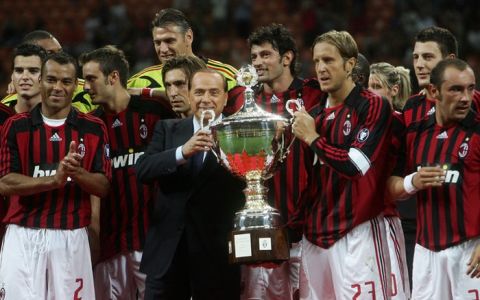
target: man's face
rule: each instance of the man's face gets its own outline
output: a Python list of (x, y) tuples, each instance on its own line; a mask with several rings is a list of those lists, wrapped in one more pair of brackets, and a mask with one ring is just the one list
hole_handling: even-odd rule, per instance
[(164, 78), (163, 78), (167, 96), (171, 104), (172, 108), (176, 113), (188, 115), (191, 110), (191, 108), (189, 99), (188, 84), (187, 76), (182, 69), (172, 69), (166, 73)]
[(181, 27), (174, 25), (169, 25), (165, 27), (154, 27), (153, 31), (152, 31), (155, 50), (159, 59), (162, 64), (168, 60), (179, 55), (188, 55), (193, 39), (193, 35), (191, 30), (189, 29), (185, 34), (181, 32)]
[(61, 52), (62, 48), (60, 44), (56, 38), (46, 38), (48, 39), (44, 39), (36, 41), (36, 45), (37, 45), (43, 48), (49, 54)]
[(251, 50), (251, 60), (253, 65), (257, 72), (259, 82), (263, 82), (270, 83), (276, 80), (283, 74), (284, 70), (283, 62), (284, 58), (279, 54), (278, 50), (275, 50), (269, 42), (266, 42), (260, 45), (252, 45)]
[(351, 72), (354, 66), (355, 61), (353, 59), (346, 61), (344, 61), (336, 47), (326, 42), (320, 42), (315, 45), (313, 51), (313, 60), (315, 64), (315, 69), (322, 91), (329, 93), (334, 93), (343, 88), (345, 82), (348, 77), (349, 72)]
[(441, 51), (439, 45), (435, 42), (429, 41), (427, 42), (416, 42), (414, 47), (413, 56), (413, 63), (419, 87), (423, 88), (427, 87), (430, 82), (430, 74), (433, 68), (443, 59)]
[(389, 88), (379, 79), (377, 74), (370, 74), (369, 79), (368, 85), (368, 89), (383, 97), (384, 97), (391, 102), (392, 102), (392, 94)]
[(83, 65), (82, 72), (83, 70), (83, 77), (85, 80), (84, 86), (84, 90), (89, 94), (94, 104), (99, 104), (106, 103), (112, 96), (114, 92), (113, 90), (113, 86), (108, 82), (108, 78), (104, 75), (100, 69), (100, 64), (95, 61), (89, 61)]
[(443, 120), (444, 124), (449, 124), (463, 120), (469, 112), (475, 87), (475, 76), (471, 68), (468, 68), (463, 71), (458, 70), (454, 67), (447, 67), (444, 73), (444, 80), (440, 87), (439, 94), (437, 98), (440, 101), (436, 101), (437, 110)]
[(16, 91), (20, 97), (25, 99), (29, 99), (36, 96), (40, 94), (41, 58), (37, 56), (16, 56), (14, 59), (14, 67), (13, 72), (11, 78)]
[(202, 111), (211, 109), (215, 112), (215, 116), (219, 116), (225, 107), (228, 95), (226, 91), (224, 91), (224, 82), (221, 74), (200, 72), (195, 74), (192, 79), (190, 93), (190, 103), (196, 117), (200, 119)]
[(71, 64), (62, 65), (52, 60), (48, 60), (44, 66), (41, 83), (42, 89), (42, 100), (46, 108), (55, 111), (63, 110), (70, 107), (72, 99), (77, 83), (75, 66)]

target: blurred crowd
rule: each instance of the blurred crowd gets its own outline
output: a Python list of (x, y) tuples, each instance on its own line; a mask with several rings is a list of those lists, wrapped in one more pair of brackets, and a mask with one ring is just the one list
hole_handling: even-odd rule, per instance
[(26, 33), (36, 29), (45, 29), (58, 38), (66, 51), (76, 56), (85, 51), (89, 51), (108, 44), (115, 44), (125, 51), (131, 65), (132, 74), (143, 68), (158, 63), (151, 40), (150, 22), (157, 11), (167, 7), (175, 7), (185, 12), (195, 26), (194, 52), (225, 62), (237, 67), (249, 61), (246, 38), (254, 28), (274, 22), (285, 24), (293, 33), (301, 54), (301, 75), (305, 77), (312, 75), (311, 54), (310, 47), (315, 36), (331, 29), (346, 30), (352, 34), (357, 42), (360, 50), (370, 62), (387, 61), (394, 65), (411, 66), (411, 48), (414, 35), (419, 29), (432, 25), (448, 28), (458, 39), (460, 57), (466, 60), (476, 71), (480, 71), (480, 2), (473, 0), (434, 0), (430, 1), (396, 0), (339, 0), (335, 1), (319, 0), (254, 0), (82, 0), (17, 0), (13, 1), (0, 1), (0, 96), (5, 93), (11, 72), (11, 52)]

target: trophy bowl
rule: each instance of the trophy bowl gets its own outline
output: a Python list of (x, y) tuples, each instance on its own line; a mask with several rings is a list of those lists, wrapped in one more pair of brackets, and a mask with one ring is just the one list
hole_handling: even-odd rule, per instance
[(256, 73), (252, 66), (241, 68), (237, 77), (237, 82), (246, 87), (245, 94), (245, 103), (238, 112), (210, 127), (215, 144), (212, 149), (221, 164), (233, 174), (246, 181), (247, 186), (244, 191), (246, 200), (245, 208), (240, 211), (236, 212), (232, 231), (229, 238), (229, 263), (246, 263), (279, 262), (289, 259), (289, 247), (286, 230), (278, 210), (268, 205), (267, 200), (267, 189), (262, 183), (267, 179), (272, 177), (278, 165), (286, 155), (288, 142), (283, 134), (290, 122), (286, 118), (264, 111), (255, 104), (253, 91), (251, 87), (256, 83)]

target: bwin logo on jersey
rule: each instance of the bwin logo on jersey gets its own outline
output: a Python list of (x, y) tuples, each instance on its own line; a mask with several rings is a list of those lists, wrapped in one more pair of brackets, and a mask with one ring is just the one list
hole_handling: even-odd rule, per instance
[(56, 166), (52, 166), (52, 167), (48, 169), (46, 168), (42, 168), (38, 165), (37, 164), (34, 168), (32, 177), (37, 178), (41, 177), (52, 176), (56, 174)]
[(447, 170), (445, 176), (445, 183), (457, 183), (459, 179), (460, 175), (459, 171), (453, 170)]
[(136, 162), (140, 156), (144, 154), (144, 152), (139, 152), (135, 153), (132, 149), (128, 149), (130, 153), (117, 156), (112, 159), (112, 165), (114, 169), (122, 168), (135, 165)]

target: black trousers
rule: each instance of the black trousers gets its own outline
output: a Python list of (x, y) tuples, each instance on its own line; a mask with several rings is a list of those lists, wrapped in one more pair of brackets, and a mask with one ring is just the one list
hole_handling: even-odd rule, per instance
[(413, 273), (412, 275), (414, 253), (416, 242), (416, 229), (417, 225), (416, 223), (416, 219), (401, 219), (403, 231), (405, 239), (405, 245), (407, 265), (409, 274), (410, 287), (412, 287), (412, 281)]
[(238, 300), (240, 296), (240, 271), (238, 266), (231, 265), (225, 260), (210, 256), (207, 254), (190, 250), (185, 238), (182, 237), (170, 267), (164, 276), (158, 276), (154, 274), (147, 274), (146, 283), (145, 300), (188, 300), (192, 297), (195, 300)]

